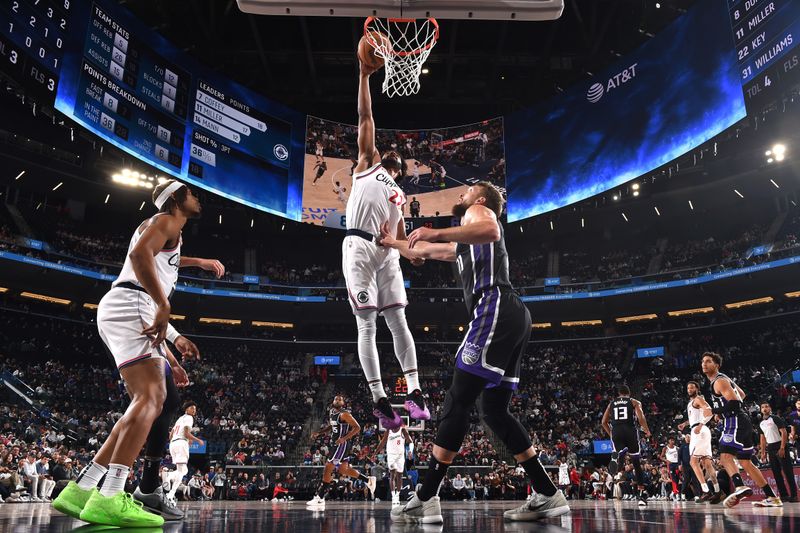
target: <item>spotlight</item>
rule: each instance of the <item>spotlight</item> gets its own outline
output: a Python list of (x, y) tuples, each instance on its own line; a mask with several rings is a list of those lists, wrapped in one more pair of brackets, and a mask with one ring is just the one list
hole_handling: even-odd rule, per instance
[(634, 191), (633, 194), (634, 197), (638, 197), (640, 193), (639, 191)]
[(618, 195), (614, 195), (613, 198), (614, 201), (618, 201), (619, 200), (619, 196)]
[(640, 185), (637, 183), (633, 183), (632, 186), (632, 190), (636, 191), (640, 189)]
[(427, 68), (423, 68), (421, 71), (422, 74), (427, 74), (429, 73), (429, 69)]

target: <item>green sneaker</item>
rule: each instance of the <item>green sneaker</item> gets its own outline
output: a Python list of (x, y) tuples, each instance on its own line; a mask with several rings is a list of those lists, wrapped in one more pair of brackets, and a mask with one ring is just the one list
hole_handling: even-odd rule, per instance
[(98, 491), (96, 488), (85, 490), (80, 488), (75, 481), (70, 481), (67, 486), (63, 489), (55, 500), (51, 503), (52, 507), (64, 514), (79, 520), (81, 512), (93, 493)]
[(121, 527), (155, 527), (164, 525), (164, 519), (160, 516), (145, 511), (141, 502), (135, 501), (129, 493), (121, 492), (111, 497), (104, 497), (99, 491), (95, 491), (86, 503), (80, 514), (80, 519), (90, 523), (116, 526)]

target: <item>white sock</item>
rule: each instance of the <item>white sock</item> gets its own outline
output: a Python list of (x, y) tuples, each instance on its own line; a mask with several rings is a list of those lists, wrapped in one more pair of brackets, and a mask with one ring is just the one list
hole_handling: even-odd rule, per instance
[(89, 490), (97, 487), (101, 479), (107, 473), (108, 469), (92, 461), (81, 471), (77, 479), (77, 483), (80, 488), (84, 490)]
[(176, 465), (176, 470), (170, 474), (169, 478), (170, 482), (170, 489), (169, 493), (170, 497), (174, 499), (177, 491), (185, 475), (188, 471), (187, 465), (180, 465)]
[(716, 478), (713, 478), (712, 480), (712, 484), (716, 493), (720, 492), (720, 487), (718, 482)]
[(702, 484), (701, 482), (701, 488), (704, 493), (708, 492), (709, 490), (707, 483), (703, 482)]
[(112, 497), (119, 493), (124, 491), (125, 483), (129, 474), (130, 470), (128, 466), (110, 463), (105, 480), (100, 490), (101, 495), (108, 497)]
[(416, 349), (411, 332), (407, 323), (405, 311), (404, 307), (396, 307), (383, 311), (384, 318), (393, 338), (393, 344), (396, 357), (405, 375), (409, 393), (420, 389), (419, 380), (417, 372), (417, 358)]
[(372, 311), (366, 312), (362, 311), (355, 315), (358, 333), (358, 350), (359, 360), (375, 403), (386, 395), (381, 378), (380, 364), (376, 341), (376, 319), (377, 315), (376, 311)]

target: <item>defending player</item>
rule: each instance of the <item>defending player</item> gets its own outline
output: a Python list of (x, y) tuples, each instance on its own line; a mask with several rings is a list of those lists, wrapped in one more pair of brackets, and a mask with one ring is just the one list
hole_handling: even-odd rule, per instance
[(318, 432), (312, 433), (311, 438), (316, 439), (320, 434), (331, 433), (331, 445), (332, 455), (328, 459), (324, 468), (322, 481), (313, 499), (307, 502), (307, 506), (316, 508), (324, 507), (326, 495), (334, 488), (333, 477), (334, 468), (339, 470), (337, 474), (360, 479), (366, 483), (371, 495), (374, 496), (377, 481), (374, 476), (368, 476), (355, 470), (349, 463), (350, 459), (349, 454), (352, 442), (352, 438), (359, 434), (361, 427), (353, 417), (349, 410), (345, 409), (345, 403), (343, 395), (336, 395), (329, 413), (329, 424)]
[(617, 388), (618, 397), (609, 403), (602, 417), (601, 426), (612, 440), (613, 450), (612, 456), (609, 466), (609, 473), (614, 477), (619, 470), (619, 466), (626, 454), (630, 456), (635, 472), (638, 489), (638, 505), (645, 506), (647, 502), (640, 456), (640, 443), (638, 430), (635, 425), (635, 418), (649, 439), (651, 434), (641, 406), (641, 402), (630, 397), (630, 390), (628, 386), (623, 384)]
[[(704, 398), (700, 393), (700, 385), (693, 380), (687, 383), (687, 393), (690, 399), (687, 408), (687, 421), (677, 426), (681, 430), (688, 426), (690, 435), (689, 450), (691, 467), (701, 487), (702, 493), (698, 502), (719, 503), (722, 498), (712, 458), (711, 432), (707, 425), (712, 417), (703, 415), (703, 410), (709, 407)], [(714, 489), (714, 493), (709, 490), (709, 481)], [(683, 475), (689, 475), (688, 471)]]
[[(147, 527), (163, 525), (164, 518), (143, 509), (123, 490), (131, 465), (145, 444), (145, 451), (158, 448), (161, 455), (166, 447), (170, 418), (173, 413), (171, 405), (176, 401), (165, 361), (168, 356), (164, 340), (169, 340), (184, 357), (197, 357), (199, 353), (195, 345), (176, 331), (169, 323), (170, 313), (169, 297), (177, 284), (178, 267), (195, 266), (212, 271), (220, 278), (225, 270), (220, 261), (181, 257), (181, 231), (188, 219), (198, 217), (202, 211), (199, 201), (185, 185), (170, 179), (153, 190), (153, 201), (160, 212), (142, 223), (134, 233), (120, 274), (99, 304), (97, 322), (100, 336), (114, 358), (132, 402), (94, 458), (79, 475), (76, 482), (71, 482), (53, 503), (55, 509), (90, 523), (128, 527)], [(99, 491), (95, 488), (104, 475), (106, 479)], [(161, 511), (167, 510), (168, 503), (161, 501)]]
[(389, 471), (389, 482), (393, 505), (400, 505), (400, 496), (402, 485), (402, 476), (405, 469), (405, 448), (407, 444), (413, 453), (413, 442), (406, 427), (401, 427), (400, 429), (394, 430), (387, 430), (383, 435), (377, 449), (378, 454), (386, 447), (387, 464)]
[(336, 181), (334, 186), (333, 191), (337, 196), (338, 201), (343, 204), (347, 204), (347, 199), (345, 195), (346, 191), (345, 187), (341, 185), (339, 181)]
[(315, 186), (317, 182), (324, 174), (327, 170), (327, 163), (323, 160), (316, 162), (314, 168), (316, 171), (316, 175), (312, 183), (313, 186)]
[(175, 495), (184, 477), (188, 473), (189, 447), (190, 442), (203, 443), (203, 441), (195, 437), (191, 432), (194, 425), (194, 418), (196, 414), (196, 404), (192, 401), (186, 401), (183, 407), (184, 414), (177, 420), (170, 434), (170, 440), (169, 449), (172, 460), (176, 467), (175, 471), (169, 474), (168, 479), (170, 486), (170, 490), (168, 495), (171, 500), (175, 502)]
[(720, 415), (723, 419), (723, 428), (719, 443), (720, 463), (731, 478), (735, 487), (734, 491), (722, 503), (729, 508), (736, 506), (743, 498), (752, 495), (752, 490), (744, 484), (734, 459), (738, 459), (742, 467), (756, 484), (761, 487), (766, 496), (764, 500), (753, 502), (753, 506), (766, 507), (782, 507), (782, 502), (774, 493), (759, 470), (751, 461), (754, 450), (753, 426), (749, 415), (742, 410), (742, 403), (746, 395), (744, 391), (729, 377), (719, 372), (723, 358), (718, 354), (711, 352), (705, 352), (702, 358), (701, 369), (711, 384), (712, 400), (713, 408), (709, 406), (703, 409), (703, 416)]
[(398, 249), (408, 259), (431, 259), (456, 263), (464, 290), (464, 299), (472, 319), (464, 339), (458, 350), (452, 384), (446, 395), (427, 473), (422, 486), (405, 506), (392, 509), (392, 520), (416, 523), (442, 523), (441, 510), (437, 493), (448, 468), (458, 453), (470, 425), (470, 413), (480, 396), (482, 419), (505, 444), (525, 471), (537, 495), (523, 505), (504, 514), (506, 520), (527, 521), (567, 514), (570, 510), (564, 496), (553, 483), (537, 458), (527, 431), (508, 409), (514, 390), (518, 387), (521, 361), (530, 337), (531, 315), (509, 282), (509, 266), (502, 225), (498, 221), (504, 201), (500, 192), (488, 182), (479, 182), (469, 188), (453, 209), (453, 215), (461, 219), (461, 226), (442, 229), (420, 228), (411, 233), (407, 241), (397, 240), (388, 226), (383, 229), (382, 242), (384, 246)]
[(416, 349), (405, 315), (406, 293), (397, 251), (378, 244), (383, 224), (389, 224), (398, 239), (406, 239), (402, 211), (405, 195), (396, 182), (405, 175), (406, 163), (398, 152), (392, 151), (381, 156), (375, 146), (375, 123), (372, 115), (369, 77), (373, 71), (361, 63), (358, 99), (359, 126), (358, 133), (358, 157), (346, 210), (347, 232), (342, 244), (343, 271), (358, 331), (358, 356), (369, 386), (374, 404), (374, 413), (385, 429), (396, 429), (402, 425), (402, 420), (391, 406), (383, 386), (376, 340), (376, 321), (379, 314), (383, 316), (393, 337), (395, 354), (406, 379), (409, 393), (404, 405), (413, 419), (430, 420), (430, 413), (424, 402), (418, 375)]

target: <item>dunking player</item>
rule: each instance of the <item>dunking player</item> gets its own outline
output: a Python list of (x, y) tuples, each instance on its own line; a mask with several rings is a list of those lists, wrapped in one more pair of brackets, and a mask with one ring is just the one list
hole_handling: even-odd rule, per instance
[(729, 508), (736, 506), (743, 498), (752, 495), (752, 490), (744, 484), (735, 460), (737, 458), (742, 467), (756, 484), (761, 487), (766, 496), (764, 500), (753, 502), (753, 506), (766, 507), (782, 507), (782, 502), (774, 493), (759, 470), (751, 461), (754, 450), (753, 426), (749, 415), (742, 410), (742, 403), (746, 395), (744, 391), (729, 377), (719, 372), (723, 358), (717, 353), (707, 352), (703, 354), (701, 366), (703, 372), (710, 382), (713, 408), (709, 406), (703, 409), (703, 416), (720, 415), (723, 419), (723, 430), (719, 441), (720, 463), (731, 478), (735, 487), (734, 491), (722, 503)]
[[(678, 425), (681, 430), (688, 426), (690, 437), (689, 448), (691, 468), (700, 484), (702, 493), (698, 502), (719, 503), (722, 498), (715, 468), (712, 459), (711, 432), (707, 424), (712, 417), (703, 415), (703, 409), (707, 408), (708, 404), (700, 393), (700, 385), (693, 380), (687, 383), (687, 393), (690, 399), (687, 408), (688, 417), (686, 422)], [(714, 492), (710, 490), (708, 482), (713, 486)], [(684, 475), (690, 475), (686, 471)]]
[(531, 327), (531, 315), (509, 282), (509, 263), (501, 225), (498, 220), (503, 210), (503, 198), (500, 192), (488, 182), (479, 182), (469, 188), (452, 210), (453, 215), (461, 219), (461, 226), (443, 229), (421, 228), (411, 233), (407, 241), (397, 240), (388, 226), (382, 231), (383, 246), (399, 249), (402, 255), (410, 259), (428, 259), (456, 262), (463, 286), (465, 303), (472, 317), (467, 333), (457, 353), (453, 380), (445, 398), (428, 470), (422, 486), (407, 504), (392, 511), (392, 519), (396, 521), (428, 523), (442, 523), (441, 510), (437, 493), (448, 468), (456, 456), (470, 425), (470, 413), (480, 396), (482, 419), (505, 444), (527, 473), (536, 496), (517, 509), (506, 511), (506, 520), (525, 521), (565, 514), (570, 510), (565, 497), (552, 482), (536, 456), (527, 430), (509, 413), (508, 406), (519, 381), (521, 359), (528, 343)]
[[(97, 323), (100, 335), (115, 361), (132, 401), (93, 460), (82, 471), (75, 482), (70, 482), (53, 504), (58, 511), (91, 523), (128, 527), (146, 527), (162, 525), (165, 519), (179, 519), (183, 515), (168, 502), (157, 482), (158, 466), (167, 444), (169, 426), (178, 402), (174, 381), (185, 381), (185, 374), (167, 350), (163, 340), (168, 339), (184, 357), (197, 357), (199, 353), (195, 345), (176, 331), (169, 323), (170, 313), (169, 297), (176, 285), (179, 266), (195, 266), (212, 271), (219, 277), (225, 272), (222, 264), (215, 260), (180, 257), (181, 231), (188, 219), (199, 217), (201, 210), (199, 201), (186, 186), (173, 179), (154, 188), (153, 201), (160, 212), (142, 223), (134, 233), (120, 274), (99, 304)], [(144, 510), (123, 489), (131, 466), (144, 444), (146, 460), (144, 474), (150, 478), (151, 486), (146, 488), (143, 474), (141, 491), (153, 490), (152, 494), (138, 493), (136, 498), (163, 517)], [(165, 364), (165, 356), (173, 366), (174, 380), (169, 374), (171, 367)], [(97, 485), (104, 475), (106, 479), (98, 492)], [(155, 475), (147, 474), (155, 466)]]
[(402, 420), (392, 407), (384, 390), (376, 341), (376, 321), (379, 314), (383, 316), (393, 337), (395, 354), (405, 376), (409, 392), (404, 405), (412, 418), (426, 420), (431, 418), (423, 398), (418, 377), (416, 349), (405, 317), (406, 294), (397, 251), (378, 245), (382, 225), (388, 224), (400, 239), (405, 239), (405, 228), (401, 209), (405, 201), (405, 195), (396, 182), (404, 177), (406, 165), (401, 155), (395, 151), (388, 152), (382, 157), (375, 147), (375, 123), (372, 115), (369, 77), (373, 71), (361, 63), (360, 70), (358, 104), (359, 123), (358, 130), (358, 158), (346, 211), (346, 235), (342, 244), (343, 271), (358, 331), (358, 356), (369, 386), (374, 404), (374, 413), (385, 429), (396, 429), (402, 425)]
[(323, 160), (316, 162), (315, 167), (316, 170), (316, 175), (312, 183), (313, 186), (315, 186), (317, 181), (322, 177), (327, 170), (327, 163)]
[(408, 444), (413, 452), (413, 442), (408, 431), (405, 427), (394, 430), (387, 430), (383, 435), (376, 451), (379, 453), (386, 447), (387, 464), (389, 471), (389, 482), (393, 505), (400, 505), (400, 496), (402, 485), (402, 477), (405, 467), (405, 446)]
[(642, 506), (647, 504), (643, 473), (641, 465), (639, 435), (633, 419), (636, 419), (648, 438), (651, 434), (641, 406), (641, 402), (630, 397), (630, 390), (628, 386), (623, 384), (617, 388), (618, 397), (609, 403), (602, 417), (601, 426), (612, 440), (613, 450), (612, 456), (609, 466), (609, 472), (613, 477), (618, 473), (620, 463), (626, 454), (630, 456), (635, 472), (638, 489), (638, 504)]
[(373, 497), (377, 481), (374, 476), (368, 476), (355, 470), (349, 463), (350, 459), (349, 454), (351, 447), (351, 439), (359, 434), (361, 427), (353, 417), (349, 410), (345, 409), (345, 403), (343, 395), (336, 395), (329, 413), (329, 424), (318, 432), (312, 433), (312, 440), (327, 432), (331, 432), (332, 454), (328, 459), (323, 472), (323, 479), (313, 499), (307, 502), (307, 506), (318, 508), (325, 505), (325, 498), (334, 486), (333, 479), (333, 472), (336, 467), (339, 475), (360, 479), (366, 483), (370, 492)]
[(191, 432), (194, 425), (194, 417), (196, 414), (196, 404), (192, 401), (186, 401), (183, 406), (184, 413), (176, 422), (170, 434), (170, 440), (169, 449), (172, 460), (176, 467), (175, 471), (168, 475), (168, 480), (170, 484), (169, 498), (174, 502), (176, 493), (184, 477), (188, 473), (189, 447), (189, 442), (195, 442), (201, 445), (203, 441), (195, 437)]

